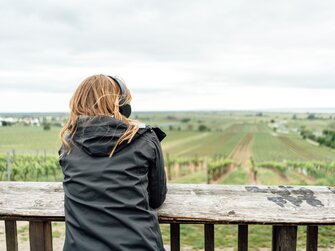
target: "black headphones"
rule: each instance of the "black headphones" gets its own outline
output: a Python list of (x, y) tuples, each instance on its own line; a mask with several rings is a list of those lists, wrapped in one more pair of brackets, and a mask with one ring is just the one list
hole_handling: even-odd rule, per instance
[(108, 77), (115, 81), (118, 85), (120, 89), (121, 93), (121, 97), (119, 101), (119, 110), (121, 114), (128, 118), (130, 116), (131, 112), (131, 105), (126, 103), (125, 104), (126, 92), (126, 87), (122, 80), (115, 76), (112, 76), (114, 77), (108, 75)]

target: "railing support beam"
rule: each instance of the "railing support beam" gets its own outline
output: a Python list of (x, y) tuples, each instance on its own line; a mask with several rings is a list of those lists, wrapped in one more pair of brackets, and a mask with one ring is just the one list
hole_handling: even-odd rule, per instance
[(180, 224), (178, 223), (171, 223), (170, 226), (170, 239), (171, 251), (180, 251)]
[(318, 241), (318, 226), (316, 225), (314, 226), (310, 225), (312, 226), (307, 226), (307, 236), (306, 251), (317, 251)]
[(17, 224), (15, 220), (5, 220), (5, 225), (6, 241), (6, 245), (7, 251), (18, 251), (17, 231)]
[(242, 225), (238, 225), (238, 251), (247, 251), (248, 249), (248, 225), (244, 225), (240, 224)]
[(275, 225), (273, 226), (272, 237), (272, 251), (296, 251), (297, 239), (297, 226), (279, 226)]
[(51, 222), (49, 221), (29, 221), (29, 233), (30, 247), (30, 251), (51, 251), (53, 250), (52, 239), (52, 231)]
[(214, 224), (204, 224), (204, 227), (205, 251), (214, 251)]

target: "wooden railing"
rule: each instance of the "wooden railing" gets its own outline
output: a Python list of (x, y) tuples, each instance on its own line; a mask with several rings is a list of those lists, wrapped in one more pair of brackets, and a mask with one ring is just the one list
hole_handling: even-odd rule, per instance
[[(168, 192), (165, 202), (157, 211), (160, 223), (170, 223), (171, 251), (180, 250), (180, 224), (204, 224), (205, 251), (214, 250), (214, 224), (238, 224), (238, 237), (237, 246), (239, 251), (248, 250), (248, 224), (263, 224), (272, 225), (272, 251), (287, 251), (296, 250), (297, 240), (297, 230), (299, 225), (307, 225), (306, 251), (312, 251), (317, 250), (318, 242), (318, 225), (335, 225), (335, 188), (324, 186), (260, 186), (246, 185), (168, 184)], [(0, 219), (5, 221), (7, 251), (18, 251), (16, 221), (29, 221), (29, 230), (30, 250), (35, 251), (52, 251), (52, 236), (51, 221), (64, 221), (64, 194), (61, 182), (0, 182)]]

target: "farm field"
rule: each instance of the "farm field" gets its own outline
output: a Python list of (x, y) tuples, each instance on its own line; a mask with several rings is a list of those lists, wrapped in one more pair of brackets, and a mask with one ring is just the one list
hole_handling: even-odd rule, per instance
[[(335, 159), (334, 152), (322, 147), (318, 147), (301, 138), (296, 131), (299, 127), (303, 126), (312, 128), (318, 131), (335, 125), (335, 119), (309, 120), (305, 119), (295, 120), (290, 119), (291, 114), (279, 114), (273, 113), (257, 116), (252, 113), (237, 113), (202, 112), (194, 113), (142, 113), (136, 114), (133, 118), (150, 125), (158, 126), (166, 132), (167, 136), (161, 143), (165, 153), (182, 156), (187, 155), (213, 155), (217, 154), (228, 155), (240, 140), (248, 133), (253, 134), (255, 139), (254, 154), (260, 160), (274, 160), (275, 156), (279, 160), (286, 158), (297, 160), (315, 159), (330, 160)], [(0, 127), (0, 151), (5, 152), (14, 149), (20, 151), (31, 151), (35, 154), (38, 149), (41, 153), (45, 150), (51, 154), (56, 154), (60, 144), (58, 137), (58, 133), (61, 128), (52, 126), (50, 130), (44, 130), (40, 127), (17, 125)], [(277, 133), (273, 131), (269, 124), (271, 120), (278, 121), (278, 128)], [(199, 126), (204, 126), (204, 130), (199, 130)], [(283, 149), (288, 145), (290, 149)], [(326, 118), (332, 115), (324, 115)], [(306, 156), (313, 152), (312, 156)], [(280, 157), (276, 155), (280, 152)]]
[[(170, 176), (168, 182), (173, 183), (245, 184), (272, 185), (318, 185), (335, 186), (335, 150), (305, 139), (298, 133), (301, 127), (308, 128), (320, 134), (325, 129), (335, 130), (335, 116), (331, 114), (317, 114), (318, 119), (308, 120), (308, 114), (273, 113), (231, 112), (213, 112), (181, 113), (135, 113), (135, 118), (145, 123), (160, 127), (168, 135), (162, 142), (163, 151), (165, 155), (166, 169)], [(57, 165), (57, 151), (60, 145), (58, 134), (60, 127), (53, 127), (46, 131), (39, 127), (21, 126), (0, 127), (0, 172), (0, 179), (6, 180), (5, 167), (9, 153), (12, 159), (16, 153), (18, 162), (21, 154), (29, 154), (38, 158), (39, 166), (35, 165), (34, 173), (26, 175), (27, 180), (52, 181), (62, 181), (62, 175), (59, 169), (56, 173), (52, 173), (55, 168), (48, 168), (48, 175), (45, 174), (45, 166), (52, 166)], [(271, 226), (255, 226), (249, 227), (249, 250), (271, 250)], [(203, 248), (203, 228), (199, 225), (184, 224), (180, 230), (182, 244), (197, 250)], [(221, 225), (215, 225), (215, 246), (233, 249), (236, 245), (237, 231), (237, 226)], [(335, 244), (335, 227), (321, 226), (319, 230), (319, 244), (320, 250), (334, 250)], [(231, 160), (234, 164), (219, 168), (219, 177), (209, 176), (207, 169), (219, 160), (224, 164), (223, 160)], [(64, 237), (64, 223), (55, 223), (55, 229), (54, 238), (61, 242)], [(298, 246), (302, 251), (306, 237), (306, 228), (302, 226), (298, 231)], [(169, 225), (161, 224), (164, 243), (169, 243)], [(31, 162), (23, 158), (18, 166), (29, 167)], [(3, 247), (3, 230), (0, 223), (0, 247)], [(203, 161), (196, 168), (193, 163), (194, 159), (199, 159)], [(27, 232), (27, 228), (23, 226), (19, 232), (23, 237)], [(24, 179), (19, 169), (16, 179), (20, 180)], [(54, 164), (43, 164), (43, 158)], [(14, 158), (11, 166), (16, 167)]]

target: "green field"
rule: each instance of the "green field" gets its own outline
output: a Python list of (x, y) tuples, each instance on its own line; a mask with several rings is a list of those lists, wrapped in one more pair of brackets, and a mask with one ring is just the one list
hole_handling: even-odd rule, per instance
[[(165, 153), (178, 156), (190, 155), (212, 155), (219, 154), (228, 156), (247, 133), (253, 134), (252, 151), (252, 156), (257, 161), (306, 160), (325, 160), (330, 161), (335, 160), (335, 151), (328, 148), (316, 146), (301, 138), (294, 130), (304, 126), (320, 131), (331, 126), (335, 123), (334, 119), (311, 120), (303, 119), (304, 114), (298, 115), (299, 120), (291, 120), (292, 114), (272, 113), (257, 116), (252, 113), (236, 113), (202, 112), (194, 113), (137, 113), (133, 119), (137, 119), (147, 124), (160, 127), (166, 132), (167, 136), (162, 142), (162, 146)], [(57, 154), (60, 144), (58, 134), (61, 128), (52, 126), (50, 130), (45, 131), (40, 127), (17, 125), (0, 127), (0, 151), (5, 152), (14, 149), (18, 151), (30, 151), (34, 152), (38, 151), (42, 152), (45, 150), (49, 153)], [(268, 126), (271, 120), (280, 121), (284, 121), (287, 131), (283, 133), (279, 131), (275, 132)], [(199, 125), (204, 125), (210, 130), (199, 131), (198, 129)]]
[(56, 155), (60, 145), (60, 140), (58, 139), (59, 127), (51, 127), (51, 130), (47, 131), (44, 130), (40, 127), (17, 125), (12, 126), (4, 127), (0, 127), (0, 150), (3, 152), (10, 151), (13, 149), (17, 150), (20, 152), (26, 151), (35, 153), (36, 150), (43, 151), (45, 150)]
[[(299, 128), (308, 128), (318, 133), (325, 129), (334, 129), (335, 118), (334, 114), (318, 114), (316, 119), (307, 119), (308, 114), (273, 113), (229, 112), (204, 112), (174, 113), (136, 113), (133, 117), (145, 123), (160, 127), (168, 136), (161, 142), (166, 161), (177, 162), (184, 158), (208, 158), (208, 165), (217, 158), (230, 159), (236, 163), (234, 169), (230, 170), (217, 180), (211, 180), (210, 183), (225, 184), (231, 184), (298, 185), (320, 185), (335, 186), (335, 150), (304, 139), (299, 135)], [(6, 180), (5, 169), (6, 156), (8, 152), (17, 154), (26, 153), (35, 156), (35, 160), (22, 159), (12, 163), (14, 169), (18, 168), (16, 179), (23, 179), (20, 169), (29, 167), (33, 161), (38, 162), (32, 170), (30, 174), (26, 174), (27, 180), (62, 180), (62, 173), (52, 173), (57, 162), (55, 158), (60, 145), (58, 133), (61, 128), (52, 126), (50, 130), (44, 130), (40, 127), (31, 127), (20, 125), (7, 127), (0, 127), (0, 161), (1, 180)], [(249, 245), (251, 251), (261, 247), (271, 247), (271, 226), (251, 226), (249, 230)], [(181, 243), (198, 248), (203, 248), (203, 226), (186, 224), (181, 226)], [(237, 226), (225, 225), (215, 225), (215, 242), (218, 247), (236, 247)], [(174, 176), (167, 182), (172, 183), (206, 183), (206, 169), (191, 173), (186, 162), (180, 170), (179, 176)], [(319, 230), (319, 247), (326, 247), (335, 246), (335, 232), (333, 227), (321, 226)], [(298, 238), (298, 243), (300, 247), (304, 245), (306, 234), (306, 227), (299, 227)], [(169, 225), (161, 224), (164, 243), (169, 243)], [(47, 167), (43, 159), (44, 154), (51, 154), (49, 164), (54, 167)], [(313, 166), (319, 163), (323, 167), (313, 170)], [(48, 176), (44, 173), (48, 169)]]

